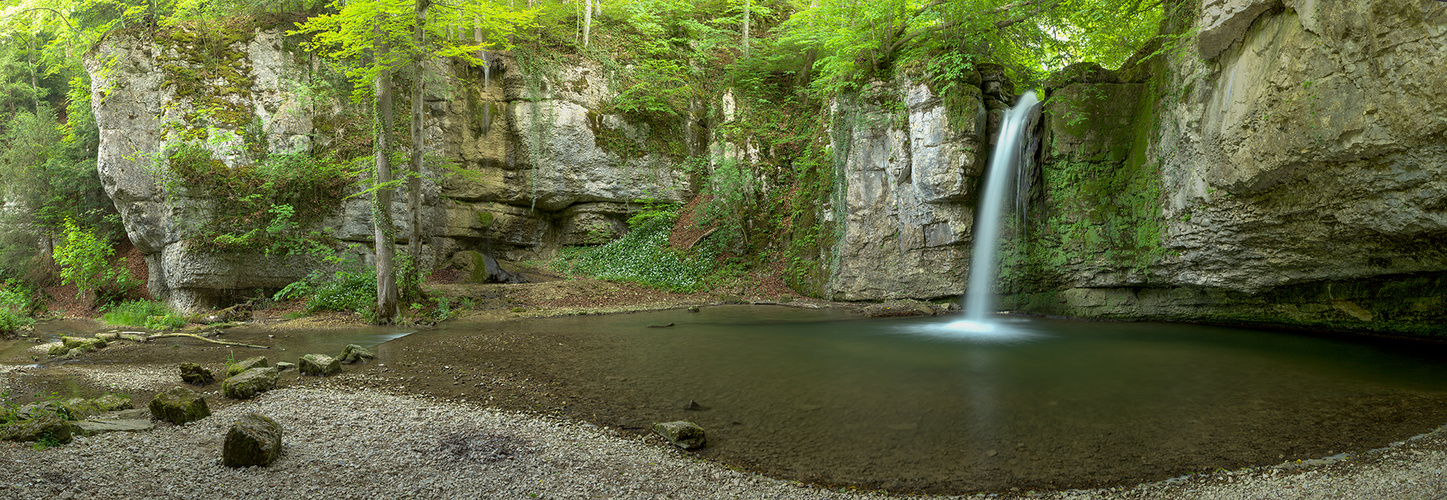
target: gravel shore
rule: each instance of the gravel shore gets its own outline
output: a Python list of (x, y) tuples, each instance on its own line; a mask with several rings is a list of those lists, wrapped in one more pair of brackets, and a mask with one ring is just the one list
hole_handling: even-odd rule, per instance
[[(308, 387), (274, 389), (253, 400), (229, 405), (208, 418), (181, 427), (162, 423), (155, 431), (79, 437), (70, 445), (36, 451), (30, 443), (0, 443), (0, 498), (46, 499), (93, 498), (289, 498), (297, 496), (335, 498), (753, 498), (784, 499), (889, 498), (887, 493), (828, 489), (741, 472), (673, 450), (652, 435), (642, 439), (586, 424), (545, 417), (508, 413), (467, 404), (346, 387)], [(1008, 492), (948, 498), (1198, 498), (1221, 499), (1294, 498), (1447, 498), (1447, 437), (1440, 431), (1394, 446), (1335, 461), (1218, 472), (1131, 487), (1047, 492)], [(285, 427), (285, 453), (276, 463), (264, 468), (230, 469), (219, 464), (220, 449), (225, 431), (234, 420), (251, 411), (270, 416)], [(147, 385), (153, 377), (141, 376), (135, 383)], [(107, 378), (142, 374), (108, 373)]]

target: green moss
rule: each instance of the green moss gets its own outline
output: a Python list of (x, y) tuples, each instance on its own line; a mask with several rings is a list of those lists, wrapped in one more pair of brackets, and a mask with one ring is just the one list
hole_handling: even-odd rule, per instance
[(254, 119), (250, 110), (240, 103), (251, 99), (250, 88), (255, 84), (243, 46), (254, 37), (254, 21), (246, 17), (233, 17), (185, 24), (156, 33), (154, 40), (162, 48), (156, 62), (166, 76), (166, 82), (174, 91), (177, 98), (190, 104), (192, 110), (183, 117), (183, 123), (169, 125), (165, 133), (179, 135), (185, 139), (204, 138), (206, 126), (241, 131)]

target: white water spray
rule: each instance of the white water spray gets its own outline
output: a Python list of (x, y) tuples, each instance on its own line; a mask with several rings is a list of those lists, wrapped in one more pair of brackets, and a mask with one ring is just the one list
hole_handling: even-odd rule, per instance
[(996, 265), (1002, 221), (1007, 201), (1009, 183), (1019, 175), (1023, 161), (1027, 159), (1024, 151), (1028, 145), (1026, 139), (1029, 134), (1029, 120), (1039, 102), (1035, 92), (1026, 92), (1015, 106), (1009, 110), (1002, 121), (992, 160), (986, 173), (986, 181), (982, 191), (974, 229), (971, 261), (964, 303), (965, 320), (956, 322), (957, 328), (965, 331), (984, 332), (993, 330), (995, 325), (988, 320), (994, 312), (994, 289), (996, 277)]

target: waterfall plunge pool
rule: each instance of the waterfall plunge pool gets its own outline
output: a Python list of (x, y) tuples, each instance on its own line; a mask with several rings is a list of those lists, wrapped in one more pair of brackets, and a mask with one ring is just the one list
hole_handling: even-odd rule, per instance
[(1087, 322), (1007, 317), (993, 323), (993, 329), (963, 328), (958, 317), (866, 320), (840, 312), (761, 306), (719, 306), (697, 312), (673, 311), (542, 319), (482, 324), (454, 323), (380, 345), (383, 363), (424, 360), (453, 369), (437, 382), (444, 393), (554, 412), (643, 434), (653, 421), (690, 420), (708, 429), (708, 446), (696, 454), (786, 479), (902, 491), (954, 493), (999, 489), (1089, 487), (1157, 480), (1185, 474), (1327, 456), (1384, 446), (1447, 423), (1447, 364), (1436, 346), (1180, 324)]

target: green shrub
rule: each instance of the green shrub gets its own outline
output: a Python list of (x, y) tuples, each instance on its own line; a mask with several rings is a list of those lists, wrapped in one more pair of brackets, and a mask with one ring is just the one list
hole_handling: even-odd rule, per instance
[(12, 279), (0, 286), (0, 334), (8, 334), (28, 326), (34, 322), (32, 315), (34, 308), (34, 303), (31, 299), (33, 292), (16, 281)]
[(376, 304), (376, 277), (374, 272), (354, 262), (347, 262), (343, 270), (333, 272), (329, 278), (320, 273), (315, 273), (306, 279), (289, 284), (272, 297), (277, 301), (283, 301), (295, 298), (307, 298), (306, 313), (324, 311), (354, 312), (365, 317), (371, 317)]
[(120, 259), (114, 266), (108, 262), (115, 250), (109, 243), (88, 229), (81, 228), (72, 220), (67, 219), (64, 224), (65, 234), (65, 241), (54, 248), (54, 259), (61, 267), (62, 284), (76, 284), (78, 298), (88, 292), (96, 293), (97, 298), (102, 292), (121, 293), (140, 285), (140, 281), (131, 275), (125, 267), (126, 259)]
[(102, 317), (105, 322), (112, 325), (143, 328), (153, 330), (174, 330), (185, 326), (187, 322), (184, 317), (174, 314), (162, 302), (143, 300), (134, 300), (112, 305), (103, 308), (104, 313)]
[(705, 278), (713, 271), (717, 253), (708, 247), (692, 255), (675, 250), (668, 245), (668, 236), (678, 217), (678, 206), (650, 207), (628, 221), (633, 228), (624, 237), (602, 246), (593, 248), (567, 248), (555, 263), (558, 268), (568, 272), (584, 274), (611, 281), (634, 282), (678, 292), (696, 291), (703, 286)]

